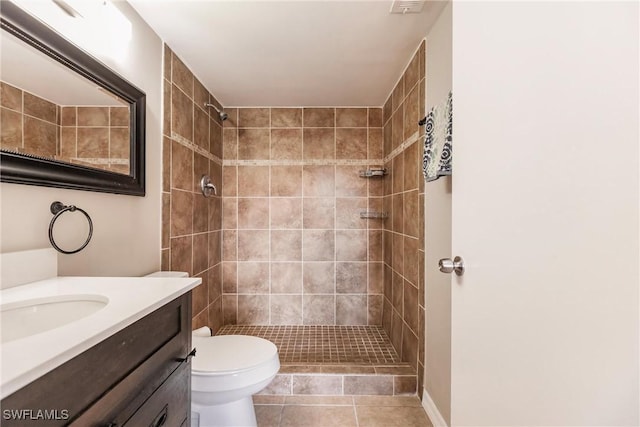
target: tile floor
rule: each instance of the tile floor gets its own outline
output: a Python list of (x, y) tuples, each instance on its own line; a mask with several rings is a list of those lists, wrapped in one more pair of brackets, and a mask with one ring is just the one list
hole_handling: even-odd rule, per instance
[(253, 396), (258, 427), (433, 427), (425, 413), (417, 396), (266, 396)]
[(286, 364), (305, 363), (374, 365), (399, 364), (401, 360), (384, 330), (377, 326), (261, 326), (227, 325), (218, 330), (217, 335), (236, 334), (257, 336), (272, 341), (278, 348), (281, 363)]

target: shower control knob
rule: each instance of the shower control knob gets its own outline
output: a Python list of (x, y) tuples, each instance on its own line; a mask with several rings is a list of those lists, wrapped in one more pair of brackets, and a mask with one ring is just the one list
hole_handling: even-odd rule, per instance
[(438, 265), (441, 272), (449, 274), (453, 272), (458, 276), (462, 276), (465, 270), (464, 266), (464, 262), (462, 258), (457, 255), (453, 260), (446, 258), (440, 259)]

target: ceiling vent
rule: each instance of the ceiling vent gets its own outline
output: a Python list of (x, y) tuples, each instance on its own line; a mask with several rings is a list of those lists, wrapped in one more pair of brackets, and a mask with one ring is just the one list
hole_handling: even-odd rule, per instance
[(425, 2), (422, 0), (394, 0), (392, 3), (390, 13), (395, 14), (400, 14), (419, 13), (422, 11)]

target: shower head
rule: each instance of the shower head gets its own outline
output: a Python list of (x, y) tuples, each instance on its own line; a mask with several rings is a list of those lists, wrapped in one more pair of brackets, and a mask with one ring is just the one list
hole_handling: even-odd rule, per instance
[(205, 103), (204, 106), (207, 107), (212, 107), (218, 114), (221, 121), (223, 121), (227, 120), (228, 116), (229, 115), (225, 112), (220, 110), (216, 105), (209, 103)]

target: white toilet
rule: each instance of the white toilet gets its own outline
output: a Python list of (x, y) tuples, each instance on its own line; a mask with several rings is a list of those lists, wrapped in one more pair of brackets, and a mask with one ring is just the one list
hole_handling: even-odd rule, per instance
[(196, 348), (196, 354), (192, 361), (192, 411), (199, 413), (199, 427), (225, 426), (229, 427), (257, 426), (252, 399), (252, 395), (266, 387), (274, 378), (280, 367), (277, 347), (269, 341), (258, 337), (235, 335), (210, 336), (210, 328), (202, 328), (193, 332), (193, 341), (192, 346)]

